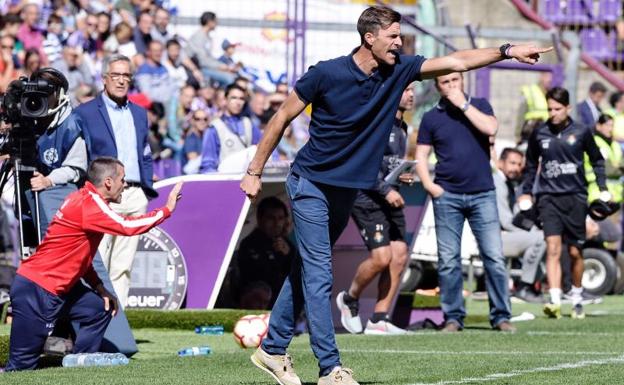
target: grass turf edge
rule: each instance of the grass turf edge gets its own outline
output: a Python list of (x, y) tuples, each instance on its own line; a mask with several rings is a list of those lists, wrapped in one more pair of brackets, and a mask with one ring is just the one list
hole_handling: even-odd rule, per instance
[(186, 330), (194, 330), (195, 326), (208, 325), (223, 325), (225, 332), (232, 332), (235, 324), (242, 316), (253, 314), (262, 314), (268, 312), (264, 310), (242, 310), (226, 309), (204, 310), (193, 310), (189, 309), (172, 311), (147, 309), (128, 309), (124, 311), (132, 329), (151, 328)]

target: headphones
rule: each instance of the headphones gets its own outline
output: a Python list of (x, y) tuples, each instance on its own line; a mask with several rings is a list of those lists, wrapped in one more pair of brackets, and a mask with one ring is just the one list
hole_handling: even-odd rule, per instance
[[(49, 80), (42, 77), (41, 75), (46, 74), (51, 76), (59, 80), (61, 84), (59, 89), (54, 92), (58, 92), (57, 99), (58, 99), (58, 103), (56, 107), (51, 109), (48, 109), (47, 116), (54, 114), (70, 102), (70, 98), (67, 92), (68, 92), (69, 84), (67, 78), (59, 71), (51, 67), (45, 67), (36, 71), (31, 77), (31, 81), (35, 79), (50, 82)], [(58, 86), (51, 84), (50, 85), (56, 89)]]

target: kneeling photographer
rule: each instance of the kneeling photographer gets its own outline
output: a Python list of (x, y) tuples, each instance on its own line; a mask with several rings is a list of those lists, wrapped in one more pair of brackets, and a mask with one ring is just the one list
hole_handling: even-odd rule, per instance
[(32, 218), (36, 241), (28, 231), (28, 227), (24, 226), (24, 237), (28, 246), (36, 245), (41, 241), (51, 220), (67, 196), (77, 189), (77, 185), (85, 175), (87, 167), (86, 147), (80, 127), (75, 124), (68, 94), (68, 81), (62, 73), (52, 68), (42, 68), (31, 75), (30, 79), (22, 78), (11, 83), (3, 100), (5, 119), (13, 125), (9, 135), (9, 155), (20, 160), (26, 173), (19, 171), (20, 181), (17, 190), (26, 199), (28, 207), (22, 207), (22, 224), (25, 216)]

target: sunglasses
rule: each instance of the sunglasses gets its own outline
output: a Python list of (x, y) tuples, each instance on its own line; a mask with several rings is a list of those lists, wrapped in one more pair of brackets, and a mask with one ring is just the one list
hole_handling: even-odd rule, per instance
[(198, 121), (209, 121), (209, 118), (207, 117), (200, 118), (196, 117), (193, 117), (193, 120)]

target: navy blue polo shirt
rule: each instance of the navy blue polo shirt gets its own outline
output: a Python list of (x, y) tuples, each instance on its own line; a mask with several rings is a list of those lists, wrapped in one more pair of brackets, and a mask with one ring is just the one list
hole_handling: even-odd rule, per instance
[[(444, 190), (454, 193), (474, 193), (493, 190), (494, 186), (490, 164), (489, 137), (477, 130), (459, 108), (441, 102), (423, 115), (418, 134), (418, 144), (432, 145), (438, 162), (435, 167), (435, 183), (439, 184)], [(486, 99), (478, 98), (471, 98), (470, 104), (487, 115), (494, 115), (492, 107)]]
[(353, 188), (370, 189), (374, 187), (381, 162), (403, 91), (412, 82), (420, 79), (420, 68), (425, 59), (421, 56), (398, 56), (395, 66), (381, 66), (369, 76), (362, 72), (353, 60), (353, 51), (350, 55), (320, 62), (310, 68), (295, 84), (295, 92), (303, 102), (312, 104), (312, 113), (309, 131), (310, 139), (298, 153), (293, 165), (293, 171), (310, 180), (330, 185)]

